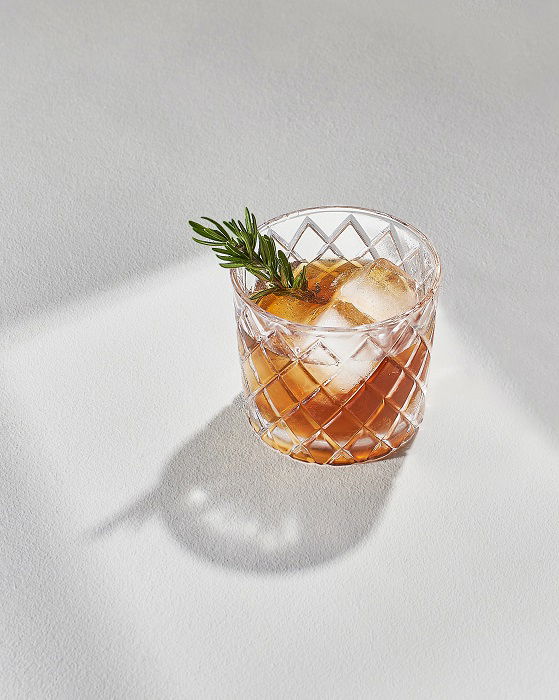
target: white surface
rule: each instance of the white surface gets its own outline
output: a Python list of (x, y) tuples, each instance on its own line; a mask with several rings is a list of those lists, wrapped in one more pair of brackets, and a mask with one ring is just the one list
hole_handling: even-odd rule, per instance
[[(558, 152), (557, 8), (534, 4), (334, 3), (67, 3), (53, 1), (2, 4), (1, 160), (0, 437), (3, 458), (0, 551), (0, 692), (7, 698), (148, 698), (217, 697), (556, 698), (559, 692), (559, 523), (557, 322), (558, 266), (556, 168)], [(302, 206), (343, 202), (387, 210), (431, 233), (441, 252), (446, 276), (426, 420), (410, 451), (397, 459), (360, 468), (328, 471), (292, 463), (260, 445), (241, 421), (234, 400), (239, 389), (228, 282), (209, 257), (189, 243), (184, 222), (191, 216), (233, 214), (247, 202), (261, 218)]]

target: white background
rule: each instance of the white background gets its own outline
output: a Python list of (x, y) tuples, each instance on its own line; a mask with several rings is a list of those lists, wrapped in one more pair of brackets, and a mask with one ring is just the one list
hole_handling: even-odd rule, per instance
[[(556, 698), (559, 694), (559, 374), (557, 367), (559, 89), (557, 79), (559, 14), (556, 3), (521, 2), (179, 2), (4, 1), (0, 8), (0, 319), (0, 480), (0, 693), (7, 698)], [(324, 204), (353, 204), (392, 212), (430, 234), (440, 250), (445, 274), (426, 421), (411, 448), (399, 458), (352, 469), (329, 470), (292, 463), (256, 442), (240, 415), (235, 397), (240, 389), (228, 281), (208, 254), (189, 241), (188, 218), (237, 215), (247, 203), (261, 220), (295, 208)]]

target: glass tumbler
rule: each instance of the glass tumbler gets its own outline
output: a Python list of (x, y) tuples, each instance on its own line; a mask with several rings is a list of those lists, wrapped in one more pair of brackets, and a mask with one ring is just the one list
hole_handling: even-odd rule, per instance
[(394, 217), (376, 211), (352, 207), (330, 206), (297, 211), (272, 219), (258, 228), (272, 237), (293, 263), (341, 259), (363, 264), (382, 257), (401, 267), (417, 284), (419, 301), (414, 307), (399, 315), (377, 323), (350, 328), (318, 327), (291, 322), (267, 312), (249, 298), (258, 281), (242, 267), (231, 271), (243, 383), (244, 407), (253, 428), (268, 445), (295, 459), (318, 464), (345, 465), (388, 457), (413, 437), (423, 419), (426, 386), (435, 321), (440, 272), (439, 256), (430, 240), (416, 229)]

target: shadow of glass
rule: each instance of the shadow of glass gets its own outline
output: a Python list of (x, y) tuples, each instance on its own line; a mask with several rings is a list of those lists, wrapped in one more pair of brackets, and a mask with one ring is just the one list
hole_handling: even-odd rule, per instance
[(344, 468), (332, 468), (309, 465), (289, 459), (264, 445), (248, 426), (238, 398), (221, 412), (200, 433), (183, 445), (167, 463), (159, 483), (154, 489), (94, 531), (92, 536), (101, 537), (124, 524), (139, 524), (152, 517), (158, 517), (181, 546), (197, 556), (224, 567), (253, 572), (281, 573), (316, 566), (340, 556), (357, 545), (378, 522), (396, 476), (404, 461), (404, 452), (392, 459)]

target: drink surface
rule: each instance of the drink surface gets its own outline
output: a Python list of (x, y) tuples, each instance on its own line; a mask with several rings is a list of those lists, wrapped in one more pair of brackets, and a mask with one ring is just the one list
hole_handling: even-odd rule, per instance
[[(308, 288), (313, 294), (310, 299), (269, 295), (260, 300), (259, 305), (268, 312), (290, 321), (317, 328), (302, 331), (310, 348), (303, 353), (280, 337), (278, 344), (263, 343), (240, 330), (245, 384), (255, 410), (250, 417), (253, 427), (268, 444), (297, 459), (310, 462), (340, 465), (384, 457), (412, 437), (422, 418), (424, 406), (424, 388), (429, 362), (429, 349), (434, 323), (434, 314), (421, 334), (404, 321), (395, 325), (394, 337), (377, 344), (375, 333), (358, 327), (397, 316), (412, 308), (419, 301), (415, 283), (407, 274), (387, 260), (380, 259), (366, 265), (346, 260), (322, 260), (308, 264), (307, 270)], [(330, 331), (331, 328), (356, 330)]]
[(365, 264), (357, 261), (333, 260), (320, 260), (309, 263), (306, 270), (310, 300), (288, 296), (269, 295), (260, 300), (260, 307), (287, 320), (309, 325), (339, 327), (352, 327), (374, 323), (402, 313), (414, 306), (418, 300), (415, 281), (400, 268), (384, 258)]

